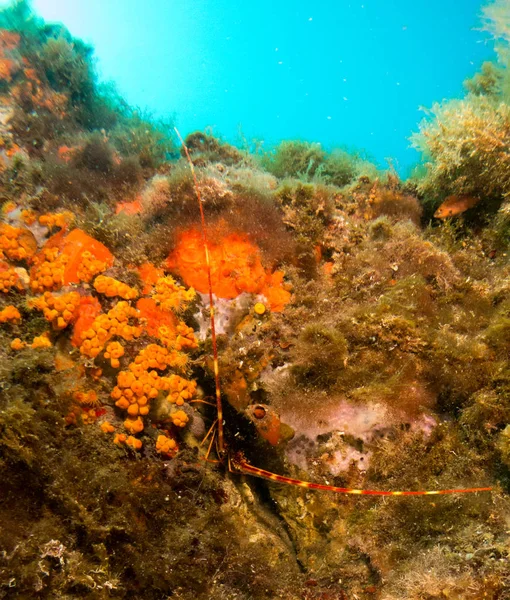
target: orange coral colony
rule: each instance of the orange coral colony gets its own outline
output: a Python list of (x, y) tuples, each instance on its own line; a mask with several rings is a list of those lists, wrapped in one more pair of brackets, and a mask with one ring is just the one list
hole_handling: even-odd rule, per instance
[(0, 311), (0, 323), (6, 323), (8, 322), (17, 323), (21, 321), (21, 315), (17, 308), (12, 305), (9, 305)]
[(6, 262), (0, 261), (0, 292), (7, 293), (13, 289), (22, 290), (23, 286), (19, 276), (14, 267), (10, 267)]
[[(290, 299), (290, 293), (283, 287), (283, 272), (266, 269), (262, 266), (260, 251), (245, 235), (232, 233), (221, 237), (216, 236), (214, 242), (209, 242), (212, 288), (216, 296), (223, 298), (234, 298), (243, 292), (265, 295), (272, 311), (281, 312)], [(199, 231), (192, 229), (180, 234), (175, 248), (167, 260), (167, 265), (170, 270), (177, 272), (186, 284), (202, 293), (208, 293), (208, 278), (202, 236)]]
[(6, 257), (11, 260), (15, 261), (28, 260), (32, 258), (37, 249), (37, 244), (33, 235), (28, 229), (15, 227), (5, 223), (0, 223), (0, 258)]
[(65, 236), (65, 229), (50, 238), (40, 252), (34, 257), (34, 265), (31, 271), (31, 286), (33, 291), (38, 292), (57, 289), (62, 286), (82, 281), (88, 282), (94, 277), (108, 268), (113, 264), (114, 257), (110, 251), (101, 243), (79, 229), (75, 229)]
[[(50, 325), (57, 345), (63, 341), (54, 334), (72, 326), (71, 341), (88, 363), (89, 374), (94, 380), (92, 360), (99, 358), (108, 361), (113, 369), (120, 369), (122, 356), (127, 363), (126, 368), (117, 373), (117, 384), (111, 393), (117, 408), (123, 412), (125, 433), (116, 433), (114, 442), (140, 451), (143, 443), (135, 436), (144, 430), (144, 418), (150, 413), (150, 404), (161, 394), (162, 399), (166, 397), (167, 412), (163, 422), (175, 428), (185, 427), (189, 419), (184, 407), (196, 393), (197, 383), (168, 371), (173, 370), (183, 371), (189, 358), (183, 353), (198, 346), (193, 330), (176, 316), (195, 299), (195, 289), (182, 286), (160, 269), (149, 263), (131, 269), (139, 274), (144, 284), (143, 297), (139, 298), (139, 290), (103, 273), (114, 263), (114, 256), (104, 245), (79, 229), (68, 230), (72, 215), (64, 212), (38, 216), (34, 211), (26, 209), (20, 212), (21, 219), (28, 227), (38, 222), (49, 230), (59, 226), (62, 230), (51, 236), (38, 252), (35, 238), (30, 230), (4, 223), (0, 225), (0, 273), (0, 290), (6, 294), (13, 289), (25, 290), (25, 269), (12, 266), (8, 261), (24, 261), (30, 264), (29, 290), (37, 296), (28, 300), (26, 307), (41, 311)], [(67, 424), (76, 424), (78, 414), (84, 424), (97, 420), (96, 406), (101, 411), (101, 402), (96, 391), (79, 388), (72, 393), (76, 409), (66, 417)], [(48, 331), (35, 337), (31, 343), (15, 337), (10, 346), (13, 351), (50, 348), (52, 344), (52, 334)], [(22, 316), (15, 306), (9, 305), (0, 311), (0, 323), (18, 324)], [(177, 443), (172, 438), (161, 436), (159, 453), (172, 457), (177, 450)], [(131, 361), (133, 347), (128, 344), (139, 339), (144, 333), (160, 342), (145, 344)], [(115, 427), (106, 421), (100, 428), (106, 433), (115, 433)], [(62, 365), (64, 370), (74, 367), (74, 361), (69, 359)], [(3, 205), (3, 212), (17, 208)], [(57, 347), (57, 358), (64, 354)], [(91, 289), (91, 295), (85, 295), (85, 289)]]

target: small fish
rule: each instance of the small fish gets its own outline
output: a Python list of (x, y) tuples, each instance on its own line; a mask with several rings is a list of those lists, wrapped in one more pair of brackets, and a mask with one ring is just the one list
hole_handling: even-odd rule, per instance
[(476, 205), (480, 200), (480, 198), (466, 195), (449, 195), (433, 214), (435, 218), (443, 219), (461, 214), (470, 208)]

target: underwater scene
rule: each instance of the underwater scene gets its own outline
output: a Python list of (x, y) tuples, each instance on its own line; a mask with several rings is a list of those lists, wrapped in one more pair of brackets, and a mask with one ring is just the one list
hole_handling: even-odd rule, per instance
[[(346, 139), (335, 142), (317, 124), (288, 137), (269, 113), (264, 139), (255, 135), (268, 105), (284, 106), (276, 84), (263, 90), (264, 102), (236, 140), (226, 124), (230, 112), (216, 104), (214, 72), (196, 83), (198, 96), (160, 112), (146, 86), (147, 105), (139, 106), (102, 77), (100, 50), (74, 33), (64, 17), (48, 21), (37, 1), (17, 0), (2, 3), (0, 15), (0, 599), (273, 600), (510, 600), (510, 0), (467, 1), (456, 27), (469, 35), (476, 55), (456, 81), (453, 57), (445, 53), (447, 87), (417, 87), (425, 113), (373, 90), (373, 114), (345, 120)], [(182, 15), (207, 4), (220, 25), (231, 0), (185, 2), (179, 4)], [(374, 144), (366, 132), (386, 113), (403, 120), (393, 138), (375, 127)], [(143, 55), (144, 31), (139, 42), (123, 30), (123, 14), (115, 0), (119, 31)], [(186, 56), (188, 28), (170, 42)], [(353, 2), (337, 2), (347, 17), (366, 6)], [(220, 121), (206, 123), (207, 93)], [(341, 117), (324, 107), (323, 127)], [(240, 61), (232, 78), (250, 80)], [(460, 57), (468, 46), (445, 39)], [(293, 40), (293, 16), (281, 40)], [(255, 97), (246, 99), (246, 110), (257, 110)], [(125, 0), (126, 21), (136, 3)], [(417, 80), (431, 81), (431, 73), (417, 73)], [(319, 53), (337, 42), (323, 39)], [(414, 35), (397, 19), (403, 35)], [(192, 68), (180, 78), (194, 79)]]

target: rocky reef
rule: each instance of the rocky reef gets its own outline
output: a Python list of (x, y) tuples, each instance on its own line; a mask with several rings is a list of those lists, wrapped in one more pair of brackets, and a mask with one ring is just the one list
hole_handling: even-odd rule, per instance
[[(243, 599), (501, 599), (509, 597), (510, 431), (510, 227), (505, 156), (510, 152), (502, 81), (507, 75), (505, 62), (484, 66), (460, 104), (438, 106), (415, 140), (427, 153), (422, 172), (403, 182), (392, 172), (382, 172), (363, 157), (291, 140), (262, 155), (232, 146), (207, 132), (195, 132), (185, 139), (197, 175), (196, 185), (170, 124), (142, 115), (97, 83), (91, 49), (61, 26), (46, 24), (21, 0), (0, 12), (0, 450), (0, 598)], [(285, 477), (340, 487), (394, 491), (492, 487), (492, 492), (411, 497), (348, 496), (267, 481), (229, 470), (228, 457), (217, 455), (215, 383), (209, 312), (209, 280), (196, 187), (204, 209), (209, 246), (226, 454)], [(488, 26), (500, 24), (501, 13), (487, 12)], [(436, 219), (432, 215), (446, 199), (449, 213)], [(488, 138), (501, 140), (497, 159)], [(466, 151), (447, 156), (453, 141)]]

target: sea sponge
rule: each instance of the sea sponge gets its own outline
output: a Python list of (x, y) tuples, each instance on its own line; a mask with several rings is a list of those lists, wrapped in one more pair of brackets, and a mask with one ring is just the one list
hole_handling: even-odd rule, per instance
[[(219, 232), (215, 236), (215, 242), (208, 243), (211, 272), (211, 281), (213, 293), (220, 298), (234, 298), (245, 292), (267, 296), (272, 311), (281, 311), (290, 298), (290, 294), (283, 286), (283, 272), (273, 273), (262, 266), (260, 249), (243, 234), (232, 233), (226, 235)], [(202, 235), (199, 231), (192, 229), (181, 233), (173, 251), (168, 258), (167, 263), (168, 268), (177, 272), (187, 285), (202, 293), (209, 293), (209, 282)]]
[(74, 229), (63, 239), (62, 252), (69, 257), (66, 267), (64, 278), (64, 284), (77, 283), (81, 281), (89, 281), (97, 273), (105, 270), (113, 264), (114, 258), (111, 252), (100, 242), (79, 229)]
[(161, 277), (164, 277), (164, 273), (163, 269), (157, 267), (153, 264), (149, 262), (146, 262), (136, 268), (139, 275), (144, 284), (142, 291), (142, 295), (149, 295), (152, 291), (154, 286)]
[(84, 338), (84, 332), (90, 329), (96, 318), (101, 312), (102, 308), (97, 298), (90, 296), (80, 296), (80, 303), (77, 309), (77, 314), (73, 329), (73, 335), (70, 342), (76, 347), (80, 346)]
[(127, 215), (135, 215), (141, 213), (143, 209), (142, 204), (139, 198), (134, 199), (136, 200), (130, 201), (120, 202), (116, 204), (115, 210), (115, 214), (123, 213)]
[(167, 337), (175, 334), (177, 322), (177, 319), (172, 312), (163, 311), (152, 298), (140, 298), (137, 302), (136, 307), (139, 312), (139, 319), (143, 326), (145, 331), (150, 335), (154, 337), (160, 337), (160, 327), (166, 327), (165, 333)]

